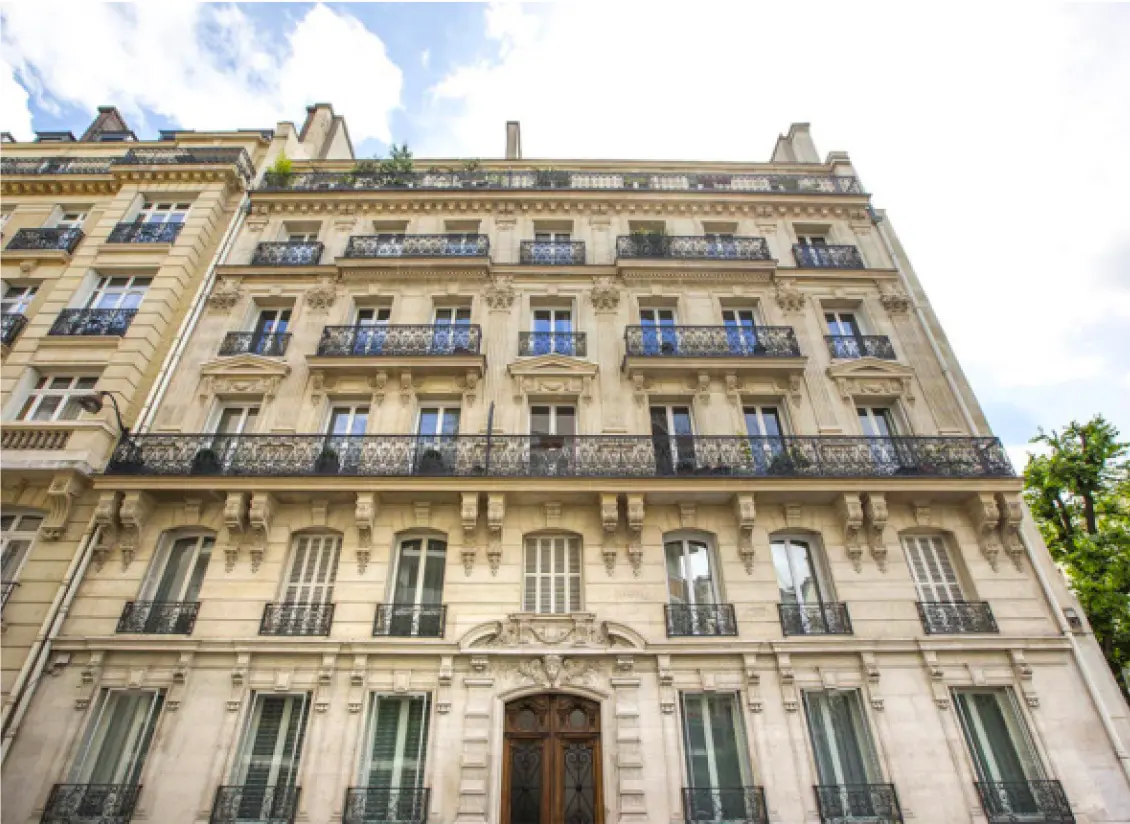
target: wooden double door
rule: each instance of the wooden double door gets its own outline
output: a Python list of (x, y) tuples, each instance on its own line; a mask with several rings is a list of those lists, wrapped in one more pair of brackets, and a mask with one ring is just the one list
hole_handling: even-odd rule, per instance
[(600, 708), (597, 703), (576, 696), (556, 694), (541, 694), (516, 700), (507, 704), (505, 713), (502, 812), (502, 824), (603, 824), (603, 806), (601, 789)]

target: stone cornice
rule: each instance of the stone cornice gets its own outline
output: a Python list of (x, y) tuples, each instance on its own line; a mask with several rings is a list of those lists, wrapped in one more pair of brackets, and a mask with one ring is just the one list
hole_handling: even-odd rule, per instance
[(10, 176), (0, 178), (0, 193), (6, 196), (31, 195), (93, 195), (112, 196), (118, 192), (122, 182), (107, 172), (106, 174), (74, 175)]

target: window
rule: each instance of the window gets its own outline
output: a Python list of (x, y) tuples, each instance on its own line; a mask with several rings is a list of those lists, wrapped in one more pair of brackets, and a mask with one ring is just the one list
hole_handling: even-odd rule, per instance
[(810, 247), (821, 247), (827, 245), (827, 239), (826, 235), (817, 233), (797, 234), (797, 244)]
[(470, 307), (436, 307), (435, 312), (434, 324), (438, 326), (447, 325), (466, 325), (470, 324), (471, 316), (471, 311)]
[(575, 354), (573, 330), (572, 311), (570, 307), (546, 307), (542, 308), (534, 308), (532, 314), (532, 345), (530, 354), (537, 355), (552, 353), (570, 355)]
[(178, 537), (167, 536), (155, 555), (146, 579), (141, 588), (139, 600), (162, 603), (196, 602), (210, 560), (215, 538), (209, 535), (194, 535)]
[(579, 539), (567, 536), (540, 536), (527, 538), (525, 544), (523, 611), (550, 614), (560, 614), (579, 611), (581, 607), (581, 552)]
[(844, 818), (876, 816), (875, 799), (868, 793), (848, 792), (850, 786), (883, 783), (877, 756), (863, 711), (858, 690), (804, 691), (804, 705), (814, 754), (819, 785), (840, 789), (838, 802), (848, 813)]
[(220, 435), (238, 435), (254, 431), (260, 408), (256, 405), (225, 405), (220, 408), (218, 413), (213, 431)]
[(690, 472), (695, 468), (695, 448), (692, 418), (689, 406), (650, 406), (651, 435), (656, 458), (657, 470), (660, 474), (670, 474)]
[(304, 534), (295, 537), (289, 575), (284, 587), (282, 600), (284, 604), (302, 604), (307, 605), (332, 603), (334, 587), (341, 546), (340, 536), (329, 534)]
[(312, 243), (317, 242), (319, 234), (318, 230), (292, 230), (287, 233), (286, 239), (291, 243)]
[(395, 636), (413, 636), (436, 637), (441, 636), (443, 592), (446, 562), (446, 541), (436, 538), (412, 538), (400, 541), (393, 578), (391, 614), (387, 616), (388, 634)]
[(789, 470), (788, 457), (782, 437), (785, 433), (779, 408), (774, 405), (748, 405), (743, 407), (743, 414), (746, 431), (749, 440), (750, 454), (754, 467), (758, 474), (771, 473), (784, 473)]
[(457, 453), (457, 442), (454, 437), (458, 433), (460, 420), (460, 408), (452, 406), (434, 406), (419, 409), (417, 425), (417, 437), (415, 463), (416, 471), (422, 474), (446, 474), (454, 467)]
[(173, 223), (184, 224), (191, 204), (180, 202), (148, 202), (140, 210), (137, 219), (140, 222), (155, 224)]
[(365, 819), (369, 821), (422, 821), (425, 813), (423, 794), (412, 791), (422, 789), (428, 738), (430, 703), (428, 695), (399, 696), (373, 693), (361, 762), (360, 783), (366, 788)]
[[(753, 784), (748, 768), (749, 756), (742, 723), (739, 697), (732, 693), (701, 694), (697, 693), (682, 693), (684, 740), (692, 810), (688, 810), (687, 820), (695, 822), (759, 820), (746, 810), (746, 797), (739, 790)], [(715, 795), (702, 792), (710, 789), (723, 791)]]
[(370, 326), (387, 325), (390, 318), (390, 309), (386, 307), (367, 307), (357, 309), (356, 325), (361, 326)]
[(825, 319), (829, 334), (833, 336), (850, 337), (857, 337), (862, 334), (860, 326), (854, 313), (836, 310), (825, 312)]
[(54, 228), (61, 229), (81, 229), (87, 216), (86, 209), (78, 209), (62, 210), (59, 218), (54, 222)]
[(437, 307), (435, 310), (434, 327), (431, 351), (436, 354), (458, 354), (469, 349), (470, 338), (468, 330), (451, 327), (469, 327), (471, 318), (471, 307)]
[(30, 393), (18, 416), (18, 420), (31, 421), (52, 421), (77, 420), (82, 410), (77, 402), (78, 398), (90, 394), (97, 382), (98, 377), (80, 376), (59, 376), (45, 375), (40, 377), (35, 387)]
[(317, 460), (316, 471), (322, 474), (337, 474), (342, 471), (355, 472), (359, 466), (364, 447), (363, 437), (366, 433), (370, 409), (369, 405), (342, 405), (331, 408), (327, 426), (326, 440), (321, 454)]
[(705, 541), (690, 538), (664, 541), (666, 561), (669, 603), (679, 605), (713, 605), (719, 602), (717, 583), (714, 576), (711, 549)]
[(563, 230), (535, 229), (535, 240), (539, 242), (554, 243), (567, 243), (571, 241), (571, 230)]
[(894, 422), (894, 418), (891, 409), (886, 407), (858, 407), (857, 412), (863, 436), (870, 438), (880, 438), (884, 439), (897, 436), (898, 432)]
[(28, 308), (34, 299), (37, 291), (37, 286), (31, 285), (12, 285), (7, 287), (0, 302), (0, 311), (4, 314), (26, 314)]
[[(967, 744), (972, 754), (979, 781), (988, 784), (1007, 784), (1012, 786), (994, 788), (995, 801), (1014, 815), (1038, 814), (1041, 810), (1028, 787), (1028, 782), (1042, 780), (1044, 775), (1036, 750), (1018, 709), (1013, 693), (1006, 689), (963, 689), (954, 691), (955, 704)], [(1029, 820), (1022, 818), (1010, 818), (1006, 820)], [(1042, 817), (1030, 820), (1042, 821)]]
[(289, 820), (293, 817), (294, 786), (297, 779), (309, 711), (309, 698), (308, 694), (272, 695), (256, 694), (234, 771), (233, 782), (242, 789), (235, 800), (235, 821), (262, 821)]
[(570, 405), (539, 405), (530, 407), (530, 451), (531, 471), (536, 476), (569, 475), (569, 468), (574, 452), (574, 437), (576, 433), (576, 409)]
[(87, 785), (137, 785), (163, 703), (163, 693), (155, 690), (102, 689), (95, 711), (80, 745), (78, 755), (69, 775), (69, 783)]
[(363, 307), (357, 309), (354, 323), (353, 354), (358, 355), (378, 355), (382, 353), (388, 333), (387, 328), (390, 317), (390, 309), (386, 307)]
[(99, 278), (91, 297), (87, 300), (86, 308), (95, 309), (136, 309), (141, 303), (152, 281), (152, 277), (130, 276), (104, 276)]
[(255, 338), (259, 340), (267, 336), (281, 334), (287, 332), (291, 318), (291, 309), (264, 309), (259, 312), (255, 326)]
[(677, 319), (675, 310), (668, 308), (647, 308), (641, 307), (640, 312), (642, 346), (644, 355), (673, 355), (678, 353), (678, 334), (676, 329)]
[(903, 542), (911, 572), (915, 583), (920, 601), (930, 603), (944, 603), (963, 602), (965, 599), (945, 542), (941, 536), (931, 535), (903, 536)]
[(822, 569), (810, 541), (793, 537), (772, 539), (772, 556), (779, 587), (780, 603), (785, 604), (807, 606), (819, 606), (828, 598), (823, 581)]
[(2, 562), (0, 569), (0, 581), (7, 584), (16, 582), (23, 565), (34, 544), (43, 519), (43, 515), (32, 513), (20, 513), (10, 512), (0, 515), (0, 555)]

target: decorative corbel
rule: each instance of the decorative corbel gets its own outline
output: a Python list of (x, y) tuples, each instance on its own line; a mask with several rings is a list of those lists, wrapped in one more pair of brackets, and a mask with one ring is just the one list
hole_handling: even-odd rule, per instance
[(251, 569), (253, 573), (258, 571), (265, 553), (270, 533), (271, 523), (276, 507), (276, 501), (272, 494), (264, 492), (253, 492), (251, 499), (248, 515), (248, 519), (252, 540), (250, 547)]
[(123, 569), (127, 569), (135, 556), (145, 524), (155, 507), (155, 500), (149, 493), (142, 491), (127, 492), (122, 502), (119, 515), (122, 529), (120, 541)]
[(863, 512), (859, 494), (853, 493), (843, 493), (836, 499), (836, 511), (842, 523), (844, 544), (849, 558), (855, 571), (860, 573), (862, 566)]
[(447, 655), (441, 657), (439, 668), (437, 674), (437, 690), (436, 711), (441, 714), (445, 714), (451, 711), (451, 689), (454, 675), (453, 656)]
[(461, 498), (461, 507), (460, 511), (462, 526), (464, 534), (461, 555), (466, 576), (471, 575), (477, 550), (475, 543), (475, 534), (478, 528), (479, 512), (479, 496), (477, 492), (463, 492)]
[(754, 494), (739, 494), (734, 496), (733, 503), (734, 512), (738, 528), (738, 552), (747, 574), (752, 576), (755, 553), (753, 541), (753, 533), (756, 514)]
[(497, 575), (500, 566), (502, 554), (502, 532), (505, 515), (505, 495), (501, 493), (489, 493), (487, 503), (487, 522), (489, 534), (487, 552), (489, 564), (492, 576)]
[(711, 384), (709, 373), (702, 371), (697, 374), (697, 378), (695, 392), (697, 399), (704, 405), (710, 404)]
[(326, 381), (326, 376), (324, 370), (316, 369), (310, 371), (309, 377), (310, 385), (310, 394), (311, 404), (316, 407), (320, 405), (324, 400), (327, 392)]
[(56, 541), (63, 537), (73, 504), (77, 498), (87, 487), (87, 480), (78, 472), (71, 471), (54, 474), (47, 491), (47, 501), (49, 510), (38, 532), (39, 538), (46, 541)]
[(944, 681), (945, 675), (944, 670), (938, 661), (937, 652), (930, 650), (922, 650), (922, 657), (929, 676), (935, 704), (938, 709), (943, 711), (948, 709), (950, 705), (949, 693)]
[(987, 493), (977, 493), (968, 500), (966, 508), (978, 536), (978, 540), (982, 553), (994, 571), (998, 569), (998, 560), (1001, 547), (998, 530), (1000, 519), (1000, 513), (994, 495)]
[(462, 381), (461, 386), (465, 400), (468, 406), (474, 406), (476, 400), (479, 383), (479, 375), (477, 371), (473, 370), (467, 370)]
[(912, 505), (915, 524), (920, 527), (929, 527), (933, 526), (931, 505), (929, 501), (914, 501)]
[(226, 534), (223, 549), (225, 560), (225, 571), (229, 573), (233, 570), (238, 557), (239, 545), (246, 530), (246, 517), (248, 493), (242, 492), (229, 492), (225, 500), (222, 517)]
[(367, 665), (368, 657), (364, 654), (356, 654), (354, 658), (349, 677), (350, 692), (347, 704), (348, 711), (352, 714), (357, 714), (361, 712), (364, 703), (367, 672)]
[(630, 373), (634, 399), (638, 405), (644, 405), (648, 395), (646, 385), (645, 375), (638, 371)]
[(399, 389), (401, 404), (406, 406), (410, 403), (413, 393), (412, 373), (408, 370), (403, 370), (399, 376)]
[(1023, 651), (1018, 649), (1010, 649), (1009, 654), (1014, 674), (1020, 686), (1021, 691), (1028, 706), (1033, 709), (1039, 708), (1040, 704), (1039, 697), (1033, 687), (1033, 673), (1031, 665), (1026, 661)]
[(884, 699), (880, 690), (880, 672), (876, 657), (873, 652), (861, 652), (862, 669), (871, 705), (877, 711), (882, 711), (884, 707)]
[(737, 406), (741, 407), (741, 386), (736, 372), (726, 372), (724, 376), (725, 392), (730, 401)]
[(881, 572), (886, 572), (887, 568), (888, 550), (884, 539), (885, 531), (888, 521), (888, 509), (884, 493), (866, 493), (863, 500), (867, 531), (871, 554)]
[(236, 663), (230, 674), (231, 688), (226, 705), (227, 712), (237, 712), (240, 708), (247, 684), (251, 657), (250, 652), (239, 652), (236, 656)]
[(178, 655), (178, 660), (172, 672), (172, 682), (166, 696), (165, 706), (168, 711), (175, 712), (179, 710), (182, 702), (182, 697), (186, 689), (188, 677), (191, 672), (195, 655), (195, 651), (183, 651)]
[(617, 493), (600, 493), (600, 507), (603, 532), (602, 555), (607, 573), (610, 577), (614, 573), (617, 551), (615, 538), (619, 525), (619, 507)]
[(756, 653), (744, 653), (743, 658), (743, 675), (745, 683), (747, 706), (752, 713), (760, 713), (763, 709), (763, 704), (760, 692), (761, 679), (756, 667)]
[(674, 686), (674, 680), (671, 668), (671, 655), (657, 655), (657, 659), (660, 708), (662, 713), (671, 714), (675, 712), (677, 696)]
[(332, 691), (336, 660), (336, 653), (327, 653), (322, 655), (322, 661), (317, 674), (314, 702), (315, 711), (319, 713), (325, 713), (329, 706)]
[(358, 543), (356, 554), (358, 573), (363, 575), (371, 559), (373, 531), (379, 504), (376, 494), (371, 492), (360, 492), (356, 494), (355, 509), (355, 523), (358, 533)]
[(1000, 516), (1000, 529), (1001, 541), (1006, 552), (1018, 571), (1023, 571), (1023, 561), (1026, 551), (1020, 536), (1020, 529), (1023, 518), (1023, 506), (1018, 495), (1012, 494), (998, 493), (997, 500)]
[(381, 405), (385, 397), (388, 375), (386, 371), (380, 371), (368, 377), (368, 385), (370, 390), (371, 400), (371, 405), (375, 407)]
[(92, 698), (96, 693), (100, 683), (103, 669), (104, 651), (92, 651), (87, 662), (80, 672), (80, 682), (78, 686), (74, 705), (76, 710), (83, 711), (89, 708)]
[(799, 704), (795, 681), (795, 673), (792, 666), (790, 655), (787, 653), (777, 652), (778, 675), (785, 712), (798, 712)]
[(100, 572), (110, 551), (117, 541), (119, 525), (118, 517), (121, 498), (121, 492), (102, 492), (95, 507), (92, 520), (99, 529), (96, 542), (92, 550), (92, 556), (96, 570)]
[(633, 575), (639, 577), (642, 570), (643, 551), (642, 546), (642, 533), (645, 509), (644, 502), (644, 496), (639, 494), (628, 494), (627, 499), (627, 520), (629, 531), (628, 557), (633, 570)]

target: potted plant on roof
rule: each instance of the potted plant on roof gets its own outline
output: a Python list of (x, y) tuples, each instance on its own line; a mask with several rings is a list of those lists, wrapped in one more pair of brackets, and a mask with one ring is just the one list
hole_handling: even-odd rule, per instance
[(273, 188), (284, 189), (289, 188), (292, 172), (292, 162), (284, 152), (280, 154), (269, 168), (266, 174), (264, 183), (266, 188)]
[(315, 461), (314, 470), (316, 474), (323, 475), (335, 475), (339, 473), (340, 469), (340, 459), (337, 451), (329, 446), (325, 446)]
[(195, 453), (190, 471), (192, 475), (210, 475), (219, 474), (221, 467), (221, 462), (215, 450), (210, 447), (204, 447)]
[(625, 188), (640, 189), (650, 188), (651, 178), (649, 174), (632, 173), (624, 173), (623, 178)]
[(545, 189), (568, 188), (570, 180), (569, 172), (552, 169), (535, 170), (535, 187)]
[(402, 147), (394, 143), (390, 147), (389, 157), (381, 160), (379, 164), (379, 172), (382, 185), (391, 188), (406, 188), (411, 185), (413, 167), (412, 154), (406, 142)]

